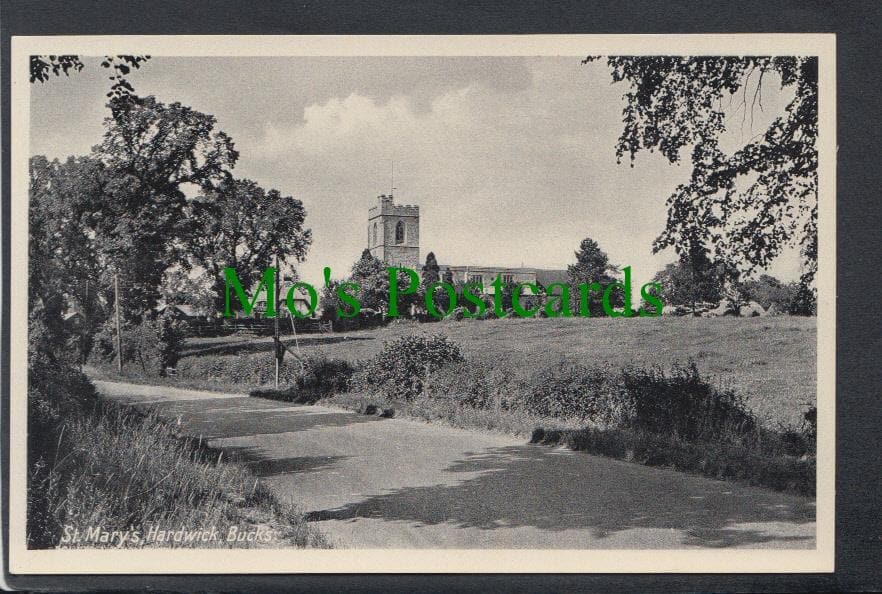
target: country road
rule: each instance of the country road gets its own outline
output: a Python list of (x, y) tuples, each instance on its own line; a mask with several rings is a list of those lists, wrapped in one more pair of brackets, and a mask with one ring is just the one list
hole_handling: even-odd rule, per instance
[(141, 407), (156, 407), (162, 416), (180, 423), (183, 432), (209, 440), (209, 445), (238, 455), (281, 499), (294, 502), (328, 535), (337, 548), (551, 548), (572, 549), (731, 547), (752, 548), (815, 548), (814, 500), (545, 446), (529, 445), (522, 439), (400, 419), (382, 419), (319, 406), (302, 406), (233, 394), (95, 381), (102, 396)]

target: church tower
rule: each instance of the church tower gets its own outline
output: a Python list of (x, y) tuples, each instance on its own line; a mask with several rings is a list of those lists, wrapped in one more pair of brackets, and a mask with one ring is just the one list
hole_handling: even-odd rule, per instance
[(419, 247), (419, 207), (414, 205), (399, 205), (394, 203), (393, 195), (379, 195), (376, 205), (370, 208), (368, 214), (368, 248), (374, 257), (391, 266), (400, 266), (420, 270)]

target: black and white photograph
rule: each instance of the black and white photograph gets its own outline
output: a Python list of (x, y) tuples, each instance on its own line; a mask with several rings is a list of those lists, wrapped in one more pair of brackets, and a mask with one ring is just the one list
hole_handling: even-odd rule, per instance
[(835, 287), (835, 36), (834, 35), (625, 35), (278, 37), (21, 37), (12, 39), (12, 192), (10, 568), (26, 573), (422, 572), (831, 571), (833, 566)]

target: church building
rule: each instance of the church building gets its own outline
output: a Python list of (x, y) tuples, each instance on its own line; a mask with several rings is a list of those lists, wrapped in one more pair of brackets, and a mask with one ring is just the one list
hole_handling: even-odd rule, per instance
[[(373, 256), (389, 266), (397, 266), (410, 268), (420, 273), (423, 265), (420, 259), (419, 234), (420, 217), (419, 206), (395, 204), (392, 194), (378, 196), (376, 205), (368, 210), (368, 249)], [(567, 270), (552, 270), (521, 267), (517, 268), (489, 266), (447, 265), (438, 263), (442, 279), (448, 272), (455, 282), (478, 282), (483, 284), (485, 293), (493, 293), (492, 283), (499, 275), (505, 284), (526, 283), (538, 283), (545, 286), (555, 282), (568, 282)]]

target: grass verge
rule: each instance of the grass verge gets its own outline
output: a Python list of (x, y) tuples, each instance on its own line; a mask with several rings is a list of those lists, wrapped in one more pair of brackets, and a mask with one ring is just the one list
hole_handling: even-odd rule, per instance
[[(221, 452), (207, 447), (204, 443), (177, 435), (173, 426), (151, 413), (145, 414), (123, 405), (97, 400), (89, 407), (57, 417), (53, 438), (31, 448), (28, 493), (28, 548), (79, 547), (329, 547), (328, 540), (291, 505), (279, 501), (242, 464), (224, 460)], [(125, 543), (120, 537), (103, 540), (102, 533), (129, 532)]]
[(761, 448), (743, 443), (731, 443), (723, 441), (694, 442), (681, 439), (674, 435), (666, 435), (638, 430), (587, 428), (562, 430), (536, 427), (530, 441), (546, 445), (564, 445), (572, 449), (650, 466), (666, 467), (723, 480), (732, 480), (752, 485), (809, 496), (815, 496), (816, 459), (812, 456), (794, 456), (763, 452)]

